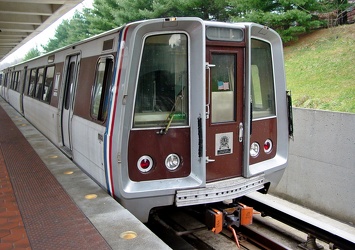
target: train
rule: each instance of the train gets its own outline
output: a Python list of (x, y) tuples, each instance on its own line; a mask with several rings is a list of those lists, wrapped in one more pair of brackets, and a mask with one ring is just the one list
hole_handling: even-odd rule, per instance
[(287, 165), (289, 140), (292, 135), (292, 116), (289, 93), (287, 95), (282, 41), (277, 32), (265, 26), (254, 23), (229, 23), (204, 20), (192, 17), (170, 17), (133, 22), (24, 62), (3, 69), (1, 73), (0, 95), (106, 191), (141, 221), (146, 222), (152, 209), (158, 207), (172, 206), (181, 207), (215, 203), (237, 199), (251, 192), (260, 191), (267, 192), (270, 185), (279, 181)]

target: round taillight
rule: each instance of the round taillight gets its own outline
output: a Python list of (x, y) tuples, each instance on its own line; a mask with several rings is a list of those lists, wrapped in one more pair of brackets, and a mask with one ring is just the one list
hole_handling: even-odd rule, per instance
[(176, 154), (171, 154), (167, 156), (165, 161), (165, 165), (168, 170), (172, 171), (177, 169), (180, 165), (180, 157)]
[(254, 158), (258, 156), (260, 152), (260, 147), (258, 143), (257, 142), (253, 142), (250, 147), (250, 156)]
[(144, 173), (145, 173), (151, 170), (153, 166), (153, 161), (151, 157), (146, 155), (142, 156), (141, 156), (137, 162), (137, 166), (140, 171)]
[(264, 152), (266, 153), (270, 153), (272, 151), (273, 145), (271, 140), (269, 139), (267, 139), (264, 144)]

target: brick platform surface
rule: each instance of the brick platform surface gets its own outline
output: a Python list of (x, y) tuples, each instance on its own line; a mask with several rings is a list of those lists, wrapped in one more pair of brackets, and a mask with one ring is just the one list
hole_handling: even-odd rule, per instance
[(7, 170), (4, 161), (2, 151), (0, 151), (0, 249), (4, 250), (7, 249), (31, 249), (29, 241), (23, 223), (22, 219), (16, 200)]
[(0, 105), (0, 249), (97, 249), (110, 249), (110, 247), (100, 234), (72, 200), (48, 169)]

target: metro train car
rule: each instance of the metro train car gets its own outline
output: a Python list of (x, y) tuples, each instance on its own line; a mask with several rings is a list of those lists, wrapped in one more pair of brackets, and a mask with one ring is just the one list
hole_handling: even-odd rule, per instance
[(288, 159), (288, 143), (290, 135), (290, 108), (286, 88), (282, 41), (273, 29), (254, 23), (229, 23), (205, 21), (198, 18), (176, 17), (134, 22), (22, 63), (17, 64), (3, 70), (0, 91), (1, 96), (69, 157), (103, 188), (141, 221), (146, 222), (153, 208), (173, 205), (180, 207), (234, 200), (256, 190), (267, 191), (270, 183), (277, 183), (286, 167)]

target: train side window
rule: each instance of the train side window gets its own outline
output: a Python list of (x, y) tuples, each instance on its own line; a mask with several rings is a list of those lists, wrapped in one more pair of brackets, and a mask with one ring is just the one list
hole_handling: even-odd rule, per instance
[(21, 72), (19, 71), (17, 71), (15, 84), (14, 90), (17, 90), (15, 91), (20, 92), (20, 82)]
[(274, 81), (272, 62), (271, 48), (270, 44), (264, 41), (253, 39), (251, 41), (252, 48), (251, 55), (251, 74), (252, 84), (251, 88), (253, 108), (253, 118), (255, 119), (273, 116), (276, 115), (275, 106)]
[(45, 78), (44, 85), (44, 89), (42, 97), (42, 101), (44, 101), (48, 103), (50, 103), (52, 91), (54, 78), (54, 72), (55, 66), (51, 66), (46, 68)]
[(11, 80), (9, 88), (12, 89), (14, 89), (15, 73), (17, 72), (12, 72), (11, 76)]
[(188, 98), (188, 38), (186, 34), (178, 33), (174, 34), (170, 34), (154, 35), (147, 37), (144, 41), (143, 53), (141, 59), (135, 103), (134, 127), (160, 127), (169, 125), (174, 126), (188, 125)]
[(19, 78), (19, 71), (14, 71), (13, 73), (12, 71), (11, 80), (10, 89), (17, 91), (18, 84)]
[(18, 91), (19, 79), (19, 74), (20, 72), (18, 71), (16, 71), (12, 73), (11, 82), (10, 88), (16, 91)]
[(109, 57), (104, 57), (100, 58), (97, 64), (96, 69), (96, 74), (95, 81), (92, 94), (91, 105), (91, 118), (101, 121), (105, 121), (107, 116), (110, 86), (111, 84), (113, 69), (113, 57), (111, 56)]
[(31, 96), (32, 97), (34, 93), (36, 80), (36, 69), (31, 69), (30, 74), (29, 83), (28, 92), (28, 96)]
[(43, 91), (44, 75), (44, 68), (39, 68), (37, 71), (37, 80), (35, 90), (35, 98), (41, 100), (42, 98)]

